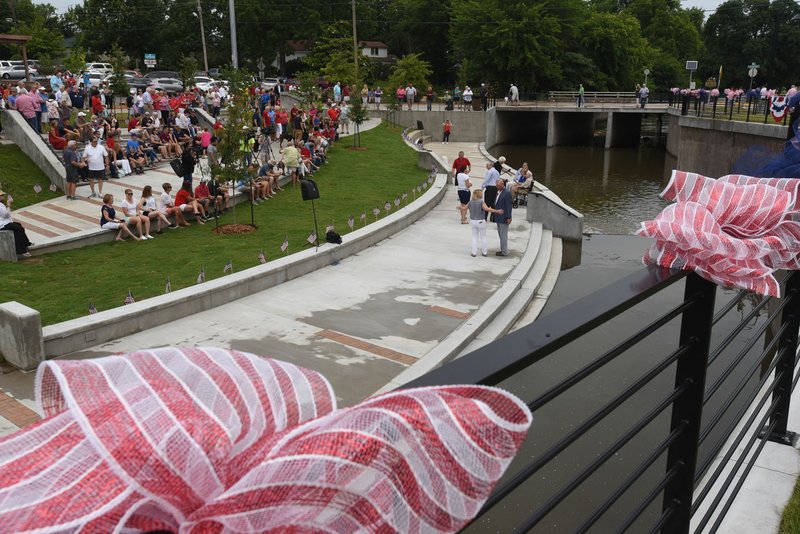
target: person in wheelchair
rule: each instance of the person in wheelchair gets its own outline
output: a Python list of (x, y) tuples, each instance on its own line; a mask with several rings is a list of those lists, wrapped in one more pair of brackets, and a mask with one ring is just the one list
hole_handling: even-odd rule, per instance
[(525, 198), (532, 188), (533, 182), (533, 173), (529, 170), (527, 162), (524, 162), (521, 168), (516, 172), (511, 184), (511, 190), (514, 208), (521, 204), (527, 205), (527, 199)]

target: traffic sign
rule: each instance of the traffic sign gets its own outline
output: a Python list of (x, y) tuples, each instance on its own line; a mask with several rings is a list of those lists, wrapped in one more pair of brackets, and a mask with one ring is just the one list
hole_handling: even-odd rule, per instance
[(753, 67), (750, 67), (748, 71), (748, 75), (752, 78), (754, 78), (758, 73), (758, 69)]
[(757, 69), (761, 66), (753, 62), (749, 66), (748, 64), (748, 69)]
[(152, 53), (145, 53), (144, 56), (144, 63), (148, 68), (152, 68), (156, 66), (157, 63), (156, 58), (156, 54)]

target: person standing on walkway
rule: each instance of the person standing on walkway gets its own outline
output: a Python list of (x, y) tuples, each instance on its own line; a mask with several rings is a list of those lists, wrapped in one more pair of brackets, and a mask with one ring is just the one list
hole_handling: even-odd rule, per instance
[(465, 86), (465, 88), (462, 94), (463, 105), (464, 111), (471, 111), (472, 108), (473, 92), (469, 86)]
[[(103, 184), (109, 169), (109, 156), (107, 150), (103, 146), (98, 143), (98, 138), (94, 136), (90, 140), (90, 145), (86, 147), (83, 152), (83, 157), (88, 167), (88, 176), (91, 193), (90, 198), (97, 198), (103, 196)], [(99, 194), (95, 193), (95, 182), (97, 182)]]
[(510, 191), (505, 188), (505, 181), (499, 178), (496, 183), (497, 191), (497, 197), (494, 202), (494, 207), (490, 211), (493, 215), (497, 228), (500, 244), (500, 250), (494, 254), (497, 256), (509, 256), (508, 245), (508, 231), (511, 220), (513, 206)]
[(485, 84), (486, 83), (481, 83), (480, 93), (481, 105), (483, 111), (487, 111), (488, 107), (488, 89)]
[(66, 170), (66, 198), (69, 200), (78, 200), (79, 198), (76, 194), (76, 189), (80, 176), (78, 175), (82, 172), (86, 173), (87, 164), (82, 161), (76, 150), (77, 144), (75, 140), (69, 140), (63, 154), (64, 165)]
[(649, 97), (649, 90), (646, 85), (643, 85), (640, 90), (639, 93), (640, 108), (645, 108), (646, 105)]
[(427, 111), (431, 111), (432, 110), (432, 106), (435, 96), (432, 86), (428, 86), (426, 94)]
[(582, 84), (582, 82), (579, 86), (577, 102), (577, 106), (578, 108), (585, 107), (584, 88)]
[(472, 194), (472, 198), (468, 204), (469, 222), (471, 229), (471, 256), (476, 258), (478, 245), (480, 242), (482, 254), (485, 258), (488, 254), (488, 247), (486, 233), (487, 223), (484, 217), (490, 208), (486, 204), (483, 199), (483, 191), (480, 189), (475, 189)]
[(450, 143), (449, 142), (449, 140), (452, 129), (452, 125), (450, 120), (446, 119), (442, 126), (443, 128), (443, 139), (442, 144)]
[(454, 161), (452, 166), (452, 170), (454, 178), (460, 169), (464, 169), (465, 174), (469, 174), (471, 171), (471, 164), (468, 158), (466, 158), (463, 151), (459, 151), (458, 156)]
[(413, 85), (410, 81), (405, 91), (406, 99), (408, 103), (408, 109), (410, 112), (413, 108), (413, 106), (417, 92), (417, 89)]
[[(487, 205), (494, 206), (498, 191), (497, 184), (500, 179), (500, 175), (498, 170), (492, 162), (487, 162), (486, 165), (487, 170), (483, 181), (484, 199)], [(489, 214), (484, 214), (485, 219)]]
[(13, 201), (11, 197), (6, 198), (5, 192), (0, 189), (0, 231), (12, 231), (14, 235), (15, 249), (17, 255), (25, 257), (30, 257), (31, 255), (28, 251), (28, 247), (34, 245), (29, 240), (23, 226), (19, 223), (13, 222), (11, 218), (11, 208)]
[(463, 171), (466, 170), (462, 168), (457, 171), (455, 183), (456, 182), (459, 203), (456, 208), (459, 211), (461, 224), (467, 224), (468, 205), (470, 201), (470, 189), (472, 185), (468, 175)]
[(512, 83), (509, 90), (510, 105), (515, 106), (519, 106), (519, 91), (516, 85)]

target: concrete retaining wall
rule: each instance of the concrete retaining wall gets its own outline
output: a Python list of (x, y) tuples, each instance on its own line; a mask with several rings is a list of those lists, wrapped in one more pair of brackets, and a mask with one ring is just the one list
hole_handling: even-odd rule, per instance
[(369, 110), (369, 116), (375, 118), (379, 118), (404, 128), (409, 127), (417, 129), (417, 121), (421, 122), (423, 126), (422, 130), (425, 135), (430, 135), (434, 141), (441, 141), (442, 135), (442, 125), (447, 118), (452, 122), (451, 142), (484, 142), (486, 138), (486, 115), (490, 112), (430, 111), (405, 111), (390, 112), (386, 110)]
[(735, 162), (753, 145), (765, 145), (776, 153), (782, 152), (786, 138), (787, 126), (773, 124), (751, 123), (723, 120), (718, 120), (680, 115), (679, 110), (668, 109), (667, 157), (665, 164), (665, 177), (674, 169), (691, 171), (712, 177), (722, 176), (730, 173)]
[[(60, 190), (65, 191), (66, 171), (63, 164), (47, 144), (27, 123), (19, 112), (12, 110), (4, 110), (3, 115), (3, 130), (7, 137), (17, 145), (48, 177), (51, 183), (55, 184)], [(46, 188), (47, 184), (42, 186)]]
[(433, 185), (414, 202), (377, 222), (343, 236), (343, 245), (323, 244), (317, 250), (311, 249), (296, 254), (198, 285), (110, 310), (45, 327), (43, 331), (45, 357), (53, 357), (63, 355), (143, 330), (224, 304), (293, 279), (351, 256), (389, 237), (421, 218), (443, 199), (446, 189), (446, 175), (440, 174)]
[(12, 301), (0, 304), (0, 354), (6, 362), (24, 370), (34, 370), (40, 362), (44, 360), (43, 335), (40, 316), (39, 312), (20, 303)]

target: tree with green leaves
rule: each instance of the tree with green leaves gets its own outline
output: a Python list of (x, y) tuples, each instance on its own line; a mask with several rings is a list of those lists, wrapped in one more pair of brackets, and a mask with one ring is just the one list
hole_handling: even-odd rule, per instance
[(199, 62), (194, 56), (188, 55), (183, 55), (181, 58), (179, 68), (179, 74), (184, 87), (186, 88), (194, 84), (194, 77), (199, 68)]
[(390, 92), (393, 94), (396, 89), (402, 85), (404, 88), (407, 83), (413, 83), (415, 87), (422, 88), (429, 86), (429, 78), (432, 72), (429, 63), (421, 58), (419, 54), (409, 54), (399, 59), (395, 65), (389, 80), (389, 84)]
[(124, 74), (130, 59), (120, 47), (115, 44), (108, 55), (109, 61), (113, 67), (113, 71), (110, 82), (110, 86), (114, 95), (121, 96), (126, 95), (129, 91), (129, 86)]
[(322, 101), (322, 93), (317, 82), (318, 78), (317, 74), (311, 71), (304, 71), (298, 75), (299, 84), (295, 92), (295, 95), (300, 101), (307, 110), (316, 103)]
[(368, 112), (360, 97), (351, 98), (350, 110), (349, 117), (354, 126), (353, 135), (353, 147), (361, 147), (360, 127), (369, 117)]

